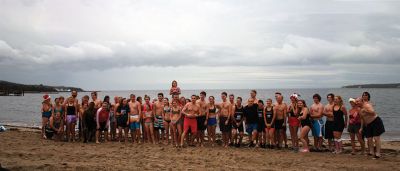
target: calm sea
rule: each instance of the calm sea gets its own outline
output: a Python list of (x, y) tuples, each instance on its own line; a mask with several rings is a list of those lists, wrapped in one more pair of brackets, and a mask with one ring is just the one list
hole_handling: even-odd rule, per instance
[[(258, 90), (257, 98), (264, 100), (268, 98), (274, 98), (274, 94), (276, 91), (280, 91), (285, 97), (284, 101), (288, 103), (290, 94), (295, 92), (301, 95), (302, 98), (305, 99), (309, 106), (312, 102), (312, 95), (315, 93), (319, 93), (323, 98), (322, 103), (326, 105), (326, 94), (331, 93), (341, 95), (346, 102), (346, 108), (350, 107), (347, 102), (347, 98), (360, 96), (365, 90), (371, 93), (371, 100), (374, 105), (376, 110), (383, 121), (387, 132), (383, 135), (383, 139), (393, 141), (400, 141), (400, 128), (397, 123), (400, 123), (400, 117), (399, 115), (400, 107), (399, 103), (400, 99), (400, 89), (340, 89), (280, 89), (282, 90), (272, 89), (266, 89)], [(20, 126), (37, 127), (41, 126), (41, 114), (40, 110), (43, 94), (24, 94), (26, 95), (21, 97), (5, 96), (0, 96), (0, 124), (16, 125)], [(146, 94), (152, 98), (156, 98), (157, 93), (161, 92), (165, 94), (170, 93), (166, 90), (134, 90), (132, 91), (103, 91), (98, 94), (101, 99), (106, 95), (112, 97), (117, 96), (128, 97), (132, 93), (138, 96), (143, 96)], [(236, 96), (240, 96), (247, 100), (250, 90), (206, 90), (208, 96), (212, 95), (216, 97), (216, 102), (220, 101), (220, 92), (225, 91), (229, 94), (233, 94)], [(199, 94), (200, 90), (182, 90), (182, 96), (189, 97), (193, 94)], [(50, 94), (52, 98), (60, 96), (68, 97), (71, 93), (60, 93), (56, 94)], [(90, 92), (78, 93), (79, 98), (85, 95), (90, 95)]]

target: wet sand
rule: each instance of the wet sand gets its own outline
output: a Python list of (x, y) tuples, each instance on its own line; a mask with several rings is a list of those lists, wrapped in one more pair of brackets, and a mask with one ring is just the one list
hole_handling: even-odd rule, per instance
[(206, 144), (206, 147), (190, 147), (179, 149), (165, 145), (137, 144), (128, 143), (110, 142), (99, 144), (92, 143), (86, 144), (79, 142), (72, 143), (62, 142), (55, 142), (51, 140), (44, 140), (40, 139), (40, 131), (35, 129), (23, 128), (13, 128), (5, 132), (0, 133), (0, 163), (3, 168), (14, 170), (319, 170), (399, 170), (400, 156), (399, 158), (400, 146), (400, 142), (384, 142), (382, 146), (384, 150), (381, 159), (377, 160), (372, 160), (370, 156), (358, 155), (353, 156), (349, 154), (351, 147), (347, 146), (345, 148), (346, 153), (337, 155), (326, 152), (322, 153), (313, 152), (305, 154), (303, 153), (295, 153), (289, 150), (275, 150), (256, 148), (249, 148), (245, 147), (239, 148), (232, 147), (224, 148), (220, 146), (212, 147)]

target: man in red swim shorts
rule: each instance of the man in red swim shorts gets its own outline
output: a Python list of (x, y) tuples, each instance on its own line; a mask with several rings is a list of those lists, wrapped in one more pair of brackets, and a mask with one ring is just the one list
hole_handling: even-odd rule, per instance
[[(190, 128), (192, 134), (191, 138), (194, 139), (192, 138), (196, 137), (197, 129), (197, 121), (196, 117), (200, 114), (200, 107), (196, 102), (196, 95), (192, 95), (191, 98), (191, 102), (186, 104), (183, 108), (181, 113), (185, 116), (184, 119), (184, 129), (181, 138), (181, 142), (180, 146), (182, 147), (184, 142), (184, 140)], [(192, 142), (192, 139), (191, 141), (188, 142)]]

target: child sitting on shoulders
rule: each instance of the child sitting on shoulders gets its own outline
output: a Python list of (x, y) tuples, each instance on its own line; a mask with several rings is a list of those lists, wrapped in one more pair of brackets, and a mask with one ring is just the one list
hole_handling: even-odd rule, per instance
[(180, 95), (181, 93), (181, 91), (179, 87), (178, 88), (178, 84), (176, 80), (172, 81), (172, 86), (170, 90), (170, 95)]

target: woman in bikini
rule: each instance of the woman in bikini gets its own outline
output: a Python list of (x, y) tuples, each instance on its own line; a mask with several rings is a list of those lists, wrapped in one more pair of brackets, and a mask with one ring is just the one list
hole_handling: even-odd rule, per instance
[(208, 109), (206, 114), (206, 118), (207, 128), (208, 139), (211, 140), (212, 146), (214, 146), (216, 141), (216, 128), (217, 124), (216, 111), (215, 99), (214, 96), (209, 96), (209, 102), (207, 105), (207, 109)]
[(164, 105), (163, 114), (162, 114), (164, 119), (164, 123), (163, 124), (165, 131), (166, 134), (165, 135), (166, 144), (169, 145), (170, 132), (171, 116), (171, 110), (170, 103), (168, 98), (164, 98), (163, 101)]
[(179, 101), (174, 100), (173, 102), (172, 100), (171, 115), (171, 130), (172, 134), (173, 146), (178, 147), (179, 142), (181, 138), (182, 130), (182, 123), (181, 116), (182, 118), (181, 111), (181, 107), (179, 107), (178, 102)]
[(152, 104), (150, 102), (150, 98), (149, 96), (145, 96), (145, 102), (143, 105), (142, 110), (144, 123), (146, 135), (147, 135), (147, 139), (146, 142), (151, 142), (151, 143), (155, 144), (154, 130), (153, 123), (154, 116), (152, 108), (153, 108)]

